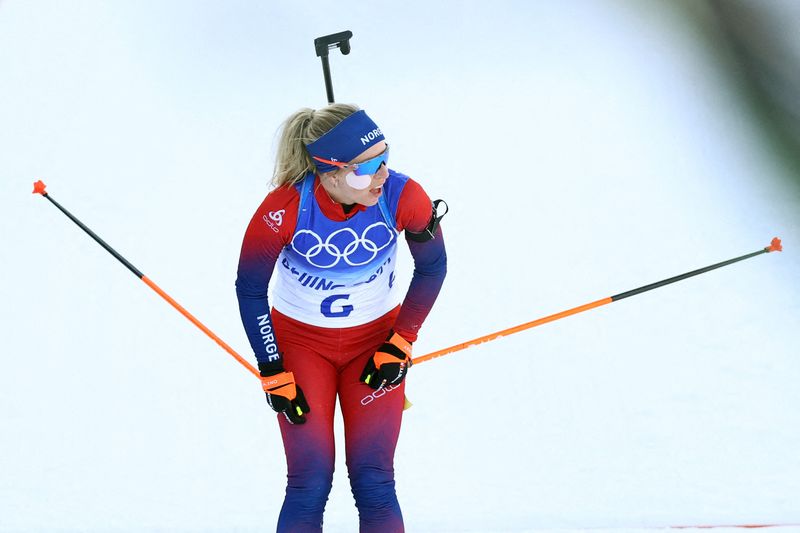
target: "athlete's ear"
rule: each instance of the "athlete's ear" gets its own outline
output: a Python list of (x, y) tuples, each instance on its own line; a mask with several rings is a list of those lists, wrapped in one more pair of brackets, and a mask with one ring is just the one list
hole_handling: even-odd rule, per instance
[(320, 178), (321, 180), (325, 180), (327, 179), (331, 185), (335, 187), (338, 186), (338, 179), (336, 176), (336, 171), (332, 171), (330, 172), (326, 172), (322, 174), (321, 174)]

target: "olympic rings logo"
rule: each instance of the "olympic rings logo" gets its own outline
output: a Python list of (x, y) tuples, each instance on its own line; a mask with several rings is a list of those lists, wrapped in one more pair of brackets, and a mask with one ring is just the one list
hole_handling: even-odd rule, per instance
[(392, 243), (395, 237), (395, 231), (383, 222), (376, 222), (365, 228), (360, 236), (351, 228), (343, 228), (333, 232), (323, 241), (319, 235), (311, 230), (305, 229), (296, 232), (291, 243), (292, 249), (305, 259), (308, 263), (318, 268), (331, 268), (335, 266), (342, 260), (349, 266), (359, 266), (367, 264), (377, 257), (378, 253)]

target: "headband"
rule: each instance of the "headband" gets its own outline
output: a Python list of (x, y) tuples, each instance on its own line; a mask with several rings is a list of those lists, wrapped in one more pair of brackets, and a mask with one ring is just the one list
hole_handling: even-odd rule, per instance
[[(306, 145), (307, 150), (310, 155), (333, 161), (344, 162), (349, 162), (372, 146), (384, 140), (384, 136), (380, 129), (364, 110), (360, 110), (355, 113), (351, 114), (314, 142)], [(337, 170), (337, 167), (314, 160), (316, 166), (319, 172), (327, 172)]]

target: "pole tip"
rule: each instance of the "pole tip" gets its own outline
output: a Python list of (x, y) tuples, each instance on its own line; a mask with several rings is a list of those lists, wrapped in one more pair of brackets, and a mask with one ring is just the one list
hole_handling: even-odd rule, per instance
[(776, 237), (772, 239), (770, 246), (766, 247), (766, 251), (769, 253), (770, 252), (778, 251), (779, 252), (783, 250), (781, 240), (777, 237)]
[(410, 409), (413, 405), (408, 399), (405, 395), (404, 397), (404, 404), (403, 409), (404, 411)]
[(39, 180), (34, 183), (33, 195), (34, 194), (39, 194), (44, 195), (46, 194), (45, 190), (46, 186), (44, 182), (40, 180)]

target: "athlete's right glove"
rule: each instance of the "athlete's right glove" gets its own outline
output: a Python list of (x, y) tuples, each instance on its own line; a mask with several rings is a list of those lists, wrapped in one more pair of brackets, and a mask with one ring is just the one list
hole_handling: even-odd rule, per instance
[(273, 410), (284, 415), (290, 424), (302, 424), (306, 422), (305, 414), (310, 412), (310, 408), (304, 396), (302, 389), (295, 383), (293, 373), (283, 370), (283, 368), (273, 369), (266, 368), (259, 364), (262, 386), (268, 403)]

